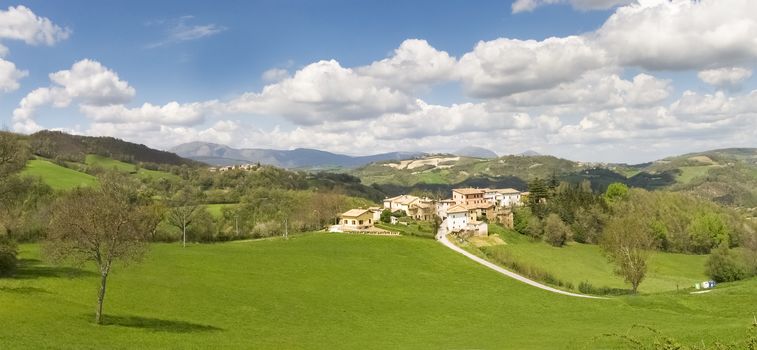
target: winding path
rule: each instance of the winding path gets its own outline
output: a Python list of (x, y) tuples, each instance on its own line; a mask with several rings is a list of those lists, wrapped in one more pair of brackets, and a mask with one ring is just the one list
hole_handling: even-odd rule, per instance
[(473, 254), (466, 251), (448, 240), (446, 230), (446, 222), (443, 222), (439, 230), (436, 238), (440, 243), (472, 260), (489, 268), (497, 272), (514, 279), (538, 288), (555, 293), (575, 297), (593, 299), (609, 299), (607, 298), (581, 294), (573, 293), (557, 289), (532, 280), (505, 269)]

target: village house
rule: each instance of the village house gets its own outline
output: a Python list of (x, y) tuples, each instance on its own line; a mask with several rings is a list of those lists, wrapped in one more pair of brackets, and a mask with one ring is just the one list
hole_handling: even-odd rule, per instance
[(447, 215), (446, 219), (447, 231), (450, 232), (458, 232), (464, 230), (468, 225), (468, 209), (461, 205), (455, 205), (446, 210)]
[(447, 213), (448, 209), (455, 205), (456, 205), (455, 201), (450, 199), (446, 199), (444, 200), (438, 201), (437, 204), (436, 208), (437, 212), (436, 214), (443, 220), (447, 218), (448, 214)]
[(498, 206), (503, 207), (509, 207), (519, 205), (521, 205), (521, 192), (517, 190), (510, 188), (506, 188), (504, 189), (486, 189), (485, 191), (484, 198), (489, 202)]
[(383, 204), (384, 209), (388, 209), (392, 212), (396, 212), (398, 210), (404, 211), (406, 215), (410, 216), (410, 205), (421, 199), (415, 196), (409, 195), (401, 195), (395, 197), (384, 199)]
[(408, 212), (408, 216), (409, 216), (416, 220), (431, 221), (436, 213), (436, 202), (432, 200), (428, 199), (420, 199), (410, 204)]
[(352, 209), (340, 215), (340, 223), (342, 231), (360, 231), (368, 229), (374, 226), (374, 214), (371, 210), (365, 209)]
[(452, 194), (452, 200), (457, 204), (463, 204), (468, 205), (485, 203), (487, 199), (483, 198), (486, 191), (482, 189), (466, 188), (461, 188), (459, 189), (453, 189)]

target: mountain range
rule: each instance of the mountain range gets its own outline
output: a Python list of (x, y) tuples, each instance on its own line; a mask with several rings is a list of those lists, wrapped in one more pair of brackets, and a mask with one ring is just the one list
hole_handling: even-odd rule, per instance
[(306, 168), (311, 169), (346, 168), (353, 168), (380, 161), (408, 159), (424, 155), (419, 152), (394, 152), (363, 156), (351, 156), (312, 149), (300, 148), (289, 150), (259, 149), (236, 149), (225, 145), (202, 142), (190, 142), (173, 147), (170, 151), (186, 158), (217, 166), (223, 166), (248, 163), (257, 163), (285, 168), (296, 169)]

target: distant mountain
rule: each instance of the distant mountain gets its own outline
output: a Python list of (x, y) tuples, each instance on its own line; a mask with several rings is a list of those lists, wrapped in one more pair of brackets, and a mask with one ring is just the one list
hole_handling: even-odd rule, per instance
[(535, 151), (531, 150), (527, 150), (517, 155), (522, 156), (527, 156), (531, 157), (536, 156), (541, 156), (541, 154)]
[(465, 147), (454, 152), (455, 155), (475, 158), (481, 158), (486, 159), (497, 158), (498, 156), (496, 153), (488, 149), (479, 147), (469, 146), (471, 147)]
[(85, 157), (89, 154), (93, 154), (131, 163), (147, 163), (177, 165), (199, 165), (196, 161), (182, 158), (174, 153), (153, 149), (141, 144), (132, 143), (111, 137), (96, 137), (67, 134), (59, 131), (43, 130), (28, 136), (29, 143), (32, 153), (47, 158), (65, 160), (77, 162), (84, 162)]
[(403, 152), (395, 152), (364, 156), (350, 156), (312, 149), (299, 148), (291, 150), (255, 149), (236, 149), (225, 145), (202, 142), (192, 142), (179, 145), (170, 150), (187, 158), (218, 166), (222, 166), (249, 163), (258, 163), (293, 169), (300, 168), (319, 169), (325, 169), (337, 167), (348, 168), (353, 168), (380, 161), (407, 159), (423, 155), (423, 153)]

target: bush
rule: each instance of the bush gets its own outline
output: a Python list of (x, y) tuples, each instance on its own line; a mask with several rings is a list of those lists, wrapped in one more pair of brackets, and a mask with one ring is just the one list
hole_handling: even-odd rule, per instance
[(747, 269), (731, 251), (726, 244), (722, 244), (713, 251), (706, 264), (707, 273), (711, 278), (717, 282), (728, 282), (740, 280), (747, 277)]
[(632, 294), (634, 291), (627, 289), (614, 288), (606, 287), (594, 287), (589, 281), (583, 281), (579, 284), (578, 289), (581, 293), (585, 294), (600, 295), (625, 295)]
[(568, 226), (562, 221), (558, 215), (553, 213), (546, 218), (544, 225), (544, 240), (553, 246), (557, 247), (561, 247), (567, 243), (567, 241), (571, 239), (572, 232)]
[(4, 236), (0, 238), (0, 276), (6, 276), (11, 274), (14, 272), (17, 265), (17, 247), (15, 242)]

